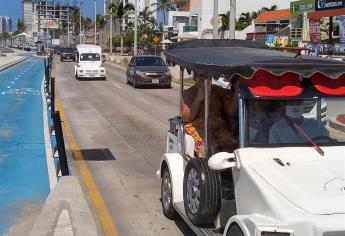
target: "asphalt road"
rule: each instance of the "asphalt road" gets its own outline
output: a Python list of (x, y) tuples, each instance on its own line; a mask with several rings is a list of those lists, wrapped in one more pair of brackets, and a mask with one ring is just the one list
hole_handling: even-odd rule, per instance
[[(58, 62), (57, 67), (57, 94), (63, 104), (78, 144), (87, 162), (88, 167), (116, 227), (120, 234), (128, 236), (135, 235), (194, 235), (183, 221), (169, 221), (162, 214), (160, 198), (160, 181), (155, 175), (160, 163), (160, 159), (165, 150), (166, 142), (166, 134), (169, 126), (168, 119), (178, 114), (178, 90), (175, 85), (172, 89), (135, 89), (130, 86), (126, 85), (124, 71), (107, 65), (108, 81), (77, 81), (74, 77), (74, 64), (66, 62), (62, 63)], [(80, 177), (80, 172), (72, 155), (69, 155), (69, 164), (73, 175)], [(102, 231), (94, 208), (95, 218), (98, 222), (100, 235)], [(85, 196), (87, 196), (87, 189), (84, 185)], [(116, 160), (111, 160), (113, 156)]]

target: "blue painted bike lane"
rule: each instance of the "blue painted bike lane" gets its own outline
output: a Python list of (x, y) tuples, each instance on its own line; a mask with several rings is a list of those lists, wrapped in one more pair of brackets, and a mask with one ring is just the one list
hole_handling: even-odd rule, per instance
[(42, 58), (33, 57), (28, 60), (4, 71), (0, 72), (0, 235), (6, 234), (11, 226), (13, 226), (21, 215), (24, 208), (31, 204), (43, 204), (49, 194), (50, 190), (44, 139), (43, 114), (42, 109), (41, 84), (44, 74), (44, 62)]

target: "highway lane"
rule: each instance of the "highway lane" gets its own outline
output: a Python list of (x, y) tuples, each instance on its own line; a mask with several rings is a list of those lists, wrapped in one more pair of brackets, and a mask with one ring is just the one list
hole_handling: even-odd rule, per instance
[[(178, 114), (178, 91), (177, 87), (170, 89), (135, 89), (125, 84), (124, 71), (108, 66), (108, 81), (78, 81), (74, 79), (74, 63), (63, 63), (57, 62), (57, 93), (62, 102), (77, 141), (86, 160), (89, 169), (114, 223), (120, 235), (194, 235), (182, 221), (169, 221), (162, 214), (160, 199), (160, 183), (156, 175), (161, 156), (165, 152), (166, 140), (166, 134), (169, 126), (168, 119)], [(71, 152), (69, 162), (73, 175), (80, 176), (80, 172)], [(112, 155), (117, 160), (109, 160)], [(87, 194), (87, 189), (84, 185), (85, 194)], [(97, 219), (95, 210), (95, 219)]]

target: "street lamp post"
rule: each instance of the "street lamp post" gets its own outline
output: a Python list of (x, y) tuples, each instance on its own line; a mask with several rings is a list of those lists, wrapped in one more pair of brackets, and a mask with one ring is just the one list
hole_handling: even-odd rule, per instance
[(70, 25), (69, 27), (70, 22), (69, 15), (69, 9), (68, 7), (68, 11), (67, 24), (67, 32), (68, 30), (67, 35), (67, 39), (68, 47), (70, 47), (70, 27), (69, 29)]
[(235, 35), (236, 19), (236, 0), (230, 0), (230, 6), (229, 27), (229, 39), (235, 39)]
[(214, 0), (214, 4), (213, 21), (213, 39), (217, 39), (219, 38), (218, 31), (218, 0)]
[(82, 1), (78, 1), (77, 4), (79, 4), (79, 42), (81, 45), (82, 41), (81, 34), (82, 30), (81, 21), (82, 14), (81, 7), (83, 3)]
[[(110, 54), (112, 54), (113, 50), (112, 40), (113, 36), (113, 27), (112, 29), (113, 23), (112, 11), (113, 10), (109, 9), (110, 13)], [(111, 0), (111, 4), (114, 2)]]
[(138, 10), (138, 0), (135, 0), (135, 15), (134, 30), (134, 55), (137, 55), (137, 24), (138, 16), (137, 18)]
[(96, 46), (97, 42), (97, 22), (95, 21), (97, 21), (96, 17), (97, 19), (96, 12), (96, 0), (94, 0), (94, 21), (95, 19), (94, 26), (94, 43)]

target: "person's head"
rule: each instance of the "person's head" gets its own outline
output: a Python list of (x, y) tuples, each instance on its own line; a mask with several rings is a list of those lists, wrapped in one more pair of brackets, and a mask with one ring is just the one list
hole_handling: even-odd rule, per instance
[(287, 101), (285, 105), (285, 112), (286, 116), (287, 116), (292, 119), (301, 119), (303, 116), (303, 104), (302, 100), (294, 100), (292, 101)]

